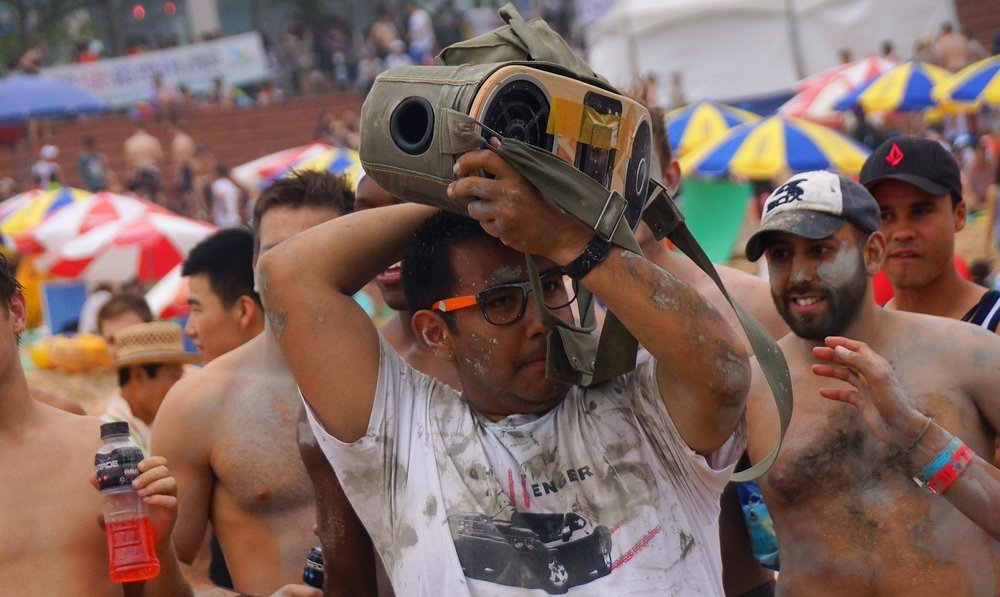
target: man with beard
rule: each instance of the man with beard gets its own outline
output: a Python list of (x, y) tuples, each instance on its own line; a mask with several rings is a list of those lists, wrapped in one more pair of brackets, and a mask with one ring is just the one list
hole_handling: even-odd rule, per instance
[[(760, 228), (747, 242), (747, 257), (752, 261), (767, 255), (772, 298), (793, 332), (780, 341), (792, 376), (795, 410), (778, 460), (759, 484), (772, 515), (780, 549), (779, 594), (870, 595), (937, 594), (994, 595), (1000, 587), (1000, 563), (993, 554), (991, 536), (941, 496), (913, 483), (912, 478), (928, 465), (928, 455), (946, 433), (958, 435), (976, 453), (989, 457), (1000, 421), (1000, 401), (996, 396), (1000, 339), (986, 331), (955, 320), (879, 308), (870, 294), (870, 278), (877, 272), (886, 250), (878, 206), (865, 188), (845, 177), (822, 171), (795, 175), (770, 195), (765, 204)], [(866, 344), (893, 364), (901, 390), (911, 397), (913, 408), (884, 423), (836, 399), (852, 386), (835, 380), (836, 387), (820, 393), (832, 380), (815, 374), (812, 365), (830, 366), (828, 336), (846, 336)], [(750, 436), (748, 452), (755, 462), (763, 457), (777, 438), (775, 405), (757, 367), (747, 413)], [(856, 384), (861, 371), (838, 378)]]

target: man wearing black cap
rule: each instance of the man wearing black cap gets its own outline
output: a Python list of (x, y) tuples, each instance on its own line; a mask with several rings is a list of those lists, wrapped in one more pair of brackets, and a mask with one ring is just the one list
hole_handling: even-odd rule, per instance
[[(990, 457), (1000, 418), (1000, 402), (995, 391), (999, 381), (1000, 338), (954, 320), (879, 308), (872, 298), (870, 279), (878, 270), (886, 249), (878, 206), (864, 187), (845, 177), (822, 171), (795, 175), (770, 195), (764, 206), (760, 228), (748, 241), (746, 252), (751, 261), (767, 256), (772, 298), (792, 332), (779, 342), (790, 367), (795, 408), (782, 450), (773, 468), (759, 482), (773, 519), (781, 561), (779, 594), (878, 595), (938, 594), (994, 595), (1000, 587), (1000, 562), (993, 553), (991, 538), (1000, 534), (988, 496), (1000, 496), (1000, 472), (974, 453)], [(911, 397), (884, 410), (871, 406), (861, 409), (849, 383), (862, 384), (861, 373), (829, 379), (831, 356), (858, 350), (858, 343), (863, 342), (893, 365), (900, 391)], [(971, 450), (970, 477), (959, 478), (948, 492), (936, 495), (912, 481), (952, 439), (951, 433), (961, 436)], [(775, 408), (765, 381), (756, 369), (747, 412), (750, 459), (758, 462), (771, 448), (777, 436)]]
[(923, 313), (968, 321), (995, 332), (1000, 324), (1000, 292), (988, 290), (960, 276), (954, 264), (955, 233), (965, 228), (967, 207), (963, 199), (960, 168), (949, 151), (933, 140), (916, 137), (896, 137), (885, 142), (870, 155), (862, 169), (860, 179), (878, 203), (882, 216), (881, 230), (886, 239), (887, 247), (883, 268), (893, 287), (894, 298), (886, 304), (886, 308)]

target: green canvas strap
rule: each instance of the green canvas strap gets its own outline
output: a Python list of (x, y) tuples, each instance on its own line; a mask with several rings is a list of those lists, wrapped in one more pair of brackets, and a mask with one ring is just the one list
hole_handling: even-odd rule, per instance
[(651, 193), (643, 214), (644, 219), (658, 239), (666, 237), (706, 273), (710, 276), (734, 310), (748, 338), (756, 358), (769, 385), (778, 410), (780, 431), (778, 442), (766, 457), (749, 468), (733, 475), (732, 480), (738, 482), (754, 480), (768, 471), (776, 458), (791, 418), (793, 405), (790, 375), (784, 355), (773, 338), (764, 329), (749, 312), (730, 296), (713, 265), (689, 229), (683, 222), (683, 217), (665, 189), (656, 180), (650, 180)]
[[(734, 310), (746, 334), (767, 381), (779, 411), (780, 431), (778, 442), (767, 456), (751, 468), (734, 475), (734, 481), (752, 480), (764, 474), (775, 460), (791, 417), (792, 407), (791, 382), (786, 360), (776, 342), (744, 308), (730, 296), (713, 265), (685, 224), (682, 215), (659, 182), (650, 180), (650, 191), (643, 217), (658, 239), (668, 238), (710, 276)], [(624, 200), (569, 164), (550, 153), (514, 139), (505, 139), (496, 151), (544, 194), (565, 210), (594, 228), (602, 237), (630, 250), (641, 252), (627, 224), (623, 225)], [(612, 313), (608, 312), (596, 353), (590, 332), (594, 326), (572, 327), (553, 317), (552, 328), (557, 333), (550, 335), (549, 356), (555, 365), (550, 372), (554, 379), (565, 379), (568, 367), (578, 375), (572, 382), (587, 385), (607, 380), (632, 370), (635, 363), (636, 340)], [(592, 307), (589, 293), (581, 288), (582, 299), (580, 308), (584, 323)], [(542, 313), (548, 310), (539, 305)]]

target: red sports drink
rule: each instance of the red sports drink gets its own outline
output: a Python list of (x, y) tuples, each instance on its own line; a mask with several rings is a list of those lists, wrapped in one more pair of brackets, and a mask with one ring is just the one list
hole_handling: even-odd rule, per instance
[(135, 519), (106, 524), (110, 562), (110, 579), (115, 582), (134, 582), (154, 578), (159, 573), (159, 563), (155, 555), (151, 525), (149, 517)]
[(139, 475), (138, 464), (144, 458), (141, 450), (130, 441), (127, 422), (104, 423), (101, 427), (102, 445), (95, 457), (96, 474), (102, 497), (102, 503), (109, 554), (109, 575), (113, 582), (132, 582), (150, 579), (159, 574), (159, 562), (155, 553), (152, 528), (144, 502), (132, 487), (131, 482)]

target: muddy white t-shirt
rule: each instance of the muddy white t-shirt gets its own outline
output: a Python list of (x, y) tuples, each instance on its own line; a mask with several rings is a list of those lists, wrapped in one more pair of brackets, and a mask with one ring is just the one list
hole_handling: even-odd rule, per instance
[(657, 389), (654, 360), (642, 358), (634, 372), (596, 388), (572, 388), (561, 405), (541, 416), (514, 415), (495, 424), (477, 415), (455, 390), (412, 369), (382, 339), (380, 371), (373, 410), (366, 436), (352, 444), (343, 444), (325, 432), (307, 407), (310, 423), (323, 450), (334, 467), (345, 492), (372, 537), (398, 595), (523, 595), (529, 592), (603, 595), (723, 595), (718, 532), (719, 496), (746, 441), (743, 427), (708, 461), (686, 446), (671, 421)]

